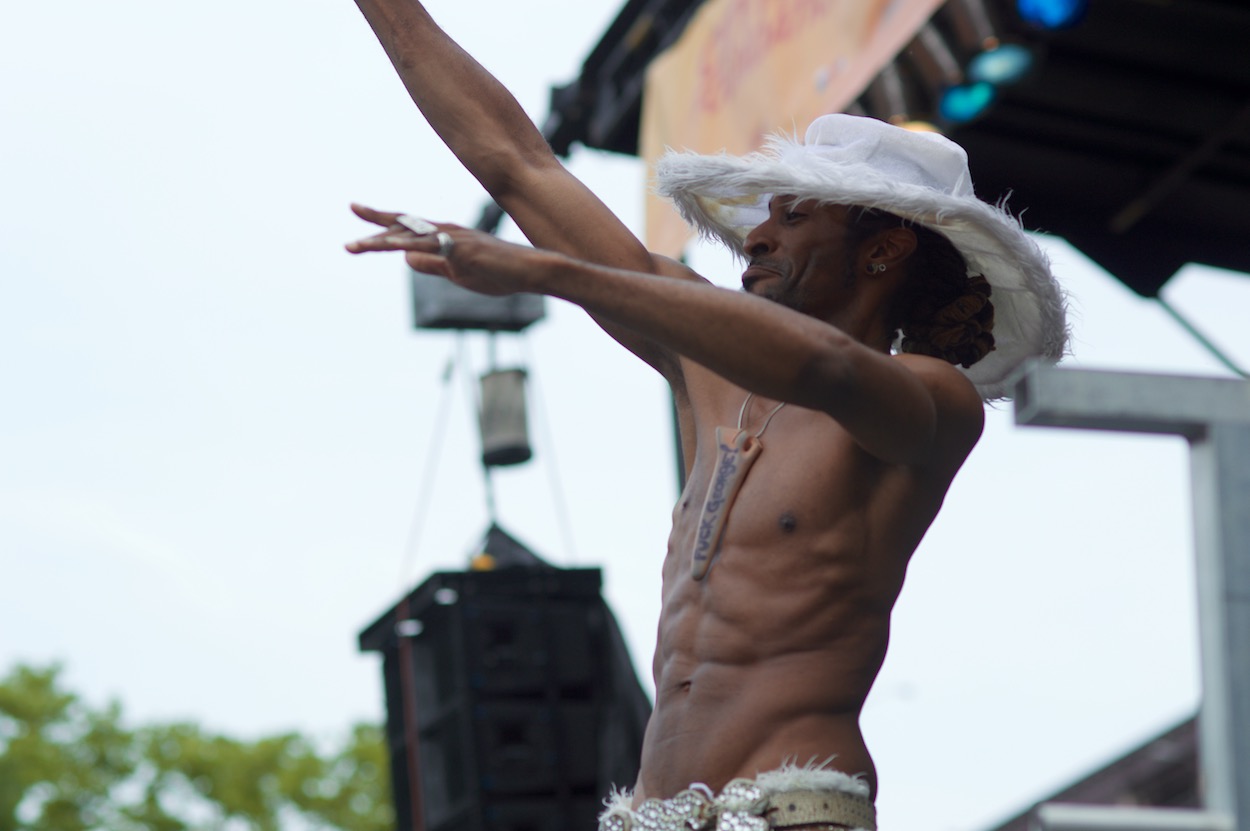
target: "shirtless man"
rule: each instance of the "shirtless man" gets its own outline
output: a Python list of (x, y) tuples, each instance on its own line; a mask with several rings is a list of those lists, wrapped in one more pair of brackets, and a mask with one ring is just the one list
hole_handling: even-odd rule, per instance
[[(719, 289), (673, 260), (652, 255), (592, 193), (566, 171), (509, 93), (440, 30), (416, 0), (356, 0), (419, 108), (446, 143), (537, 247), (514, 246), (479, 232), (355, 206), (356, 214), (384, 230), (347, 246), (353, 252), (403, 250), (410, 266), (483, 293), (537, 292), (583, 306), (608, 333), (666, 377), (677, 403), (687, 485), (676, 506), (663, 571), (663, 603), (653, 666), (656, 696), (634, 792), (605, 811), (603, 828), (686, 828), (720, 820), (745, 828), (872, 828), (877, 776), (858, 724), (860, 711), (886, 653), (891, 612), (912, 555), (983, 427), (983, 398), (1001, 397), (1009, 371), (1028, 355), (1058, 359), (1065, 344), (1063, 302), (1042, 254), (1009, 217), (973, 197), (962, 150), (944, 139), (849, 116), (818, 119), (802, 144), (778, 139), (769, 153), (740, 158), (672, 154), (659, 167), (659, 186), (694, 224), (744, 254), (743, 292)], [(901, 328), (903, 353), (891, 354)]]

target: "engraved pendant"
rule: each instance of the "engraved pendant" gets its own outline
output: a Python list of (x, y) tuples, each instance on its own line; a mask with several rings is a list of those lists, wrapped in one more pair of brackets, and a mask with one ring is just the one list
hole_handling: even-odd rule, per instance
[(692, 577), (698, 581), (704, 578), (718, 549), (730, 509), (748, 471), (762, 450), (762, 444), (758, 437), (741, 429), (718, 427), (716, 431), (717, 457), (714, 473), (706, 495), (695, 536), (691, 561)]

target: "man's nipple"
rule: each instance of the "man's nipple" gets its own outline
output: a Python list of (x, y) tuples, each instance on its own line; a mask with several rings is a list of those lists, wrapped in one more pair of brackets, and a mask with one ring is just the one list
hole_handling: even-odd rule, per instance
[(785, 512), (779, 517), (778, 524), (781, 530), (785, 533), (793, 533), (797, 527), (797, 520), (793, 514), (789, 512)]

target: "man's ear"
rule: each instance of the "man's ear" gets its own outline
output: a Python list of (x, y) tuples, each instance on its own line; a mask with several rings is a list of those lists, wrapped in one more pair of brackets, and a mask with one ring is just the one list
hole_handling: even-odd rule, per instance
[(880, 231), (868, 240), (868, 263), (882, 265), (892, 269), (897, 268), (914, 253), (918, 245), (917, 236), (911, 228), (901, 226)]

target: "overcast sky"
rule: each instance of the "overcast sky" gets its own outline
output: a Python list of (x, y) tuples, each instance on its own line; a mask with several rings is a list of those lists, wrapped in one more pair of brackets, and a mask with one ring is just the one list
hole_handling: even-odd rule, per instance
[[(116, 696), (134, 721), (186, 718), (245, 736), (296, 728), (333, 739), (353, 720), (383, 718), (379, 658), (356, 653), (356, 634), (435, 568), (462, 568), (487, 523), (468, 388), (486, 362), (483, 339), (413, 331), (406, 275), (398, 257), (349, 257), (341, 244), (368, 230), (347, 211), (351, 200), (471, 225), (485, 198), (416, 114), (351, 0), (222, 0), (210, 4), (68, 1), (7, 4), (0, 21), (0, 367), (0, 665), (64, 661), (69, 684), (97, 704)], [(987, 827), (1191, 714), (1199, 701), (1186, 449), (1181, 440), (1014, 427), (1007, 405), (998, 409), (915, 559), (896, 613), (891, 653), (863, 716), (879, 772), (882, 827), (975, 830)], [(496, 475), (501, 524), (557, 565), (599, 566), (639, 667), (648, 665), (658, 609), (658, 572), (676, 488), (667, 395), (660, 379), (604, 336), (576, 309), (555, 301), (527, 338), (501, 338), (501, 361), (528, 367), (535, 462)], [(448, 29), (507, 83), (535, 119), (545, 116), (549, 85), (567, 82), (617, 11), (620, 0), (436, 1), (429, 5)], [(1133, 295), (1060, 240), (1045, 243), (1073, 299), (1073, 366), (1209, 375), (1227, 374), (1154, 305)], [(1167, 296), (1243, 363), (1250, 363), (1250, 280), (1191, 265), (1168, 286)], [(646, 173), (637, 161), (580, 150), (569, 163), (633, 228), (640, 228)], [(725, 286), (739, 276), (727, 258), (697, 250), (693, 262)]]

